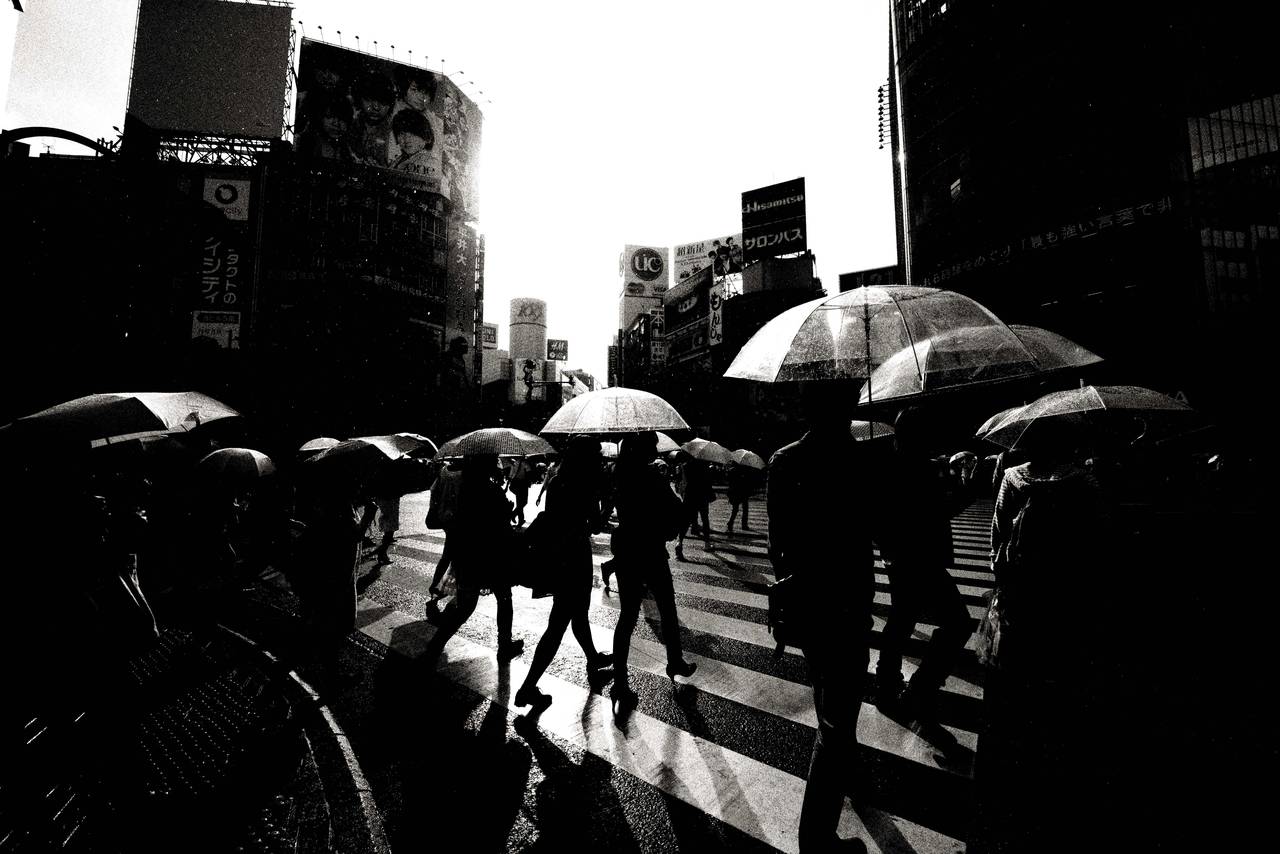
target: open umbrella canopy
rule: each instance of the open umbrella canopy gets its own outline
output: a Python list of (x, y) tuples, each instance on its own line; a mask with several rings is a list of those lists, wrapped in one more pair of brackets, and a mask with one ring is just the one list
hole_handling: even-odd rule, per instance
[(320, 472), (331, 473), (335, 476), (349, 476), (359, 479), (366, 479), (374, 475), (377, 469), (392, 460), (398, 459), (405, 454), (392, 444), (376, 438), (359, 438), (346, 440), (312, 455), (302, 462), (304, 469), (313, 473)]
[(996, 326), (1007, 329), (991, 312), (972, 299), (951, 291), (907, 286), (882, 286), (859, 288), (804, 303), (787, 310), (768, 322), (748, 340), (723, 376), (770, 382), (813, 380), (865, 379), (891, 356), (943, 332), (954, 329)]
[(439, 450), (435, 443), (424, 435), (406, 432), (374, 436), (356, 437), (362, 439), (375, 439), (386, 443), (406, 453), (416, 456), (434, 456)]
[(693, 458), (706, 462), (726, 465), (732, 463), (732, 453), (725, 447), (713, 441), (699, 438), (695, 438), (683, 444), (681, 448)]
[(303, 444), (298, 450), (298, 454), (303, 455), (310, 455), (333, 447), (340, 443), (339, 439), (328, 437), (318, 437)]
[(545, 435), (578, 433), (603, 434), (689, 429), (689, 425), (673, 406), (658, 396), (645, 391), (620, 387), (612, 387), (582, 394), (565, 403), (547, 422), (540, 432)]
[(851, 422), (850, 431), (853, 438), (859, 441), (875, 439), (892, 435), (894, 431), (893, 427), (886, 423), (871, 421), (855, 420)]
[(910, 397), (941, 390), (994, 382), (1102, 362), (1100, 357), (1060, 335), (1038, 327), (1005, 325), (997, 321), (980, 325), (950, 329), (913, 342), (892, 355), (874, 370), (859, 399), (860, 404)]
[(985, 439), (987, 434), (998, 424), (1005, 418), (1014, 412), (1021, 409), (1023, 405), (1019, 405), (1000, 410), (986, 420), (978, 429), (975, 433), (975, 438), (981, 439)]
[(1205, 422), (1191, 407), (1165, 394), (1139, 386), (1085, 386), (1080, 388), (1050, 393), (1010, 413), (986, 433), (985, 440), (1009, 449), (1018, 447), (1034, 434), (1033, 425), (1047, 421), (1064, 421), (1086, 433), (1094, 435), (1121, 432), (1126, 440), (1166, 438), (1203, 427)]
[(20, 418), (0, 429), (10, 433), (35, 431), (72, 441), (108, 443), (168, 431), (186, 431), (214, 420), (239, 416), (239, 412), (213, 398), (198, 392), (146, 392), (140, 393), (100, 393), (78, 398)]
[(660, 454), (665, 454), (674, 451), (680, 450), (680, 445), (664, 432), (657, 431), (658, 444), (656, 450)]
[(554, 447), (544, 439), (532, 433), (512, 428), (500, 427), (479, 429), (449, 440), (441, 445), (436, 458), (448, 458), (473, 455), (495, 454), (501, 456), (549, 455), (558, 453)]
[(236, 447), (217, 449), (203, 458), (197, 464), (197, 470), (207, 474), (238, 482), (249, 481), (274, 473), (276, 468), (272, 460), (267, 455), (252, 449)]
[(740, 465), (759, 470), (764, 470), (767, 466), (766, 461), (759, 455), (747, 449), (737, 449), (730, 454), (732, 464)]

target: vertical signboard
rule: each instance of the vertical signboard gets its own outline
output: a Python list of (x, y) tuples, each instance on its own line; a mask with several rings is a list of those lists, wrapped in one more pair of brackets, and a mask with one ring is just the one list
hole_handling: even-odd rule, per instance
[(709, 300), (710, 308), (708, 338), (709, 346), (717, 346), (723, 343), (723, 305), (724, 287), (721, 282), (717, 282), (711, 287)]
[(742, 193), (742, 215), (744, 262), (748, 264), (763, 258), (804, 251), (807, 246), (805, 196), (804, 177)]
[(209, 218), (199, 261), (198, 285), (192, 306), (191, 338), (211, 338), (221, 349), (239, 349), (242, 325), (249, 309), (253, 279), (253, 264), (250, 251), (250, 222), (251, 180), (207, 175), (199, 187), (203, 199), (222, 213), (222, 217)]
[(498, 345), (498, 336), (499, 328), (497, 323), (482, 323), (482, 345), (483, 349), (496, 349)]

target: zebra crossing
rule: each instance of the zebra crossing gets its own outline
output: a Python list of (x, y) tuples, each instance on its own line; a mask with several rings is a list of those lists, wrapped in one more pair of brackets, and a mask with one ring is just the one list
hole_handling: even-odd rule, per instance
[[(686, 561), (671, 562), (686, 659), (697, 662), (697, 673), (676, 692), (667, 678), (656, 605), (647, 599), (633, 637), (630, 665), (632, 687), (640, 694), (639, 706), (622, 725), (614, 721), (608, 696), (589, 683), (581, 651), (569, 632), (540, 687), (555, 700), (537, 719), (538, 727), (778, 851), (796, 852), (796, 829), (816, 720), (802, 656), (794, 648), (775, 659), (775, 642), (766, 627), (766, 584), (774, 578), (767, 556), (763, 500), (753, 501), (755, 531), (725, 534), (730, 508), (722, 498), (711, 505), (712, 551), (705, 551), (700, 537), (685, 538)], [(962, 850), (972, 801), (972, 760), (982, 719), (981, 669), (973, 655), (971, 637), (968, 651), (945, 684), (939, 714), (958, 746), (944, 754), (906, 726), (880, 713), (866, 696), (859, 722), (858, 792), (846, 802), (840, 834), (861, 836), (875, 852), (953, 852)], [(422, 656), (435, 630), (423, 617), (429, 583), (443, 546), (443, 532), (424, 530), (420, 524), (403, 530), (392, 548), (393, 561), (360, 597), (357, 624), (363, 635), (410, 659)], [(513, 696), (547, 620), (551, 599), (529, 599), (527, 588), (515, 588), (515, 636), (525, 640), (525, 655), (500, 665), (496, 658), (496, 600), (483, 596), (475, 614), (446, 645), (435, 674), (519, 715)], [(956, 556), (951, 571), (973, 617), (982, 615), (981, 596), (993, 585), (987, 558), (991, 503), (978, 501), (951, 521)], [(598, 570), (589, 615), (597, 648), (610, 650), (619, 607), (618, 592), (603, 589)], [(870, 670), (874, 671), (881, 631), (890, 605), (887, 571), (878, 557)], [(933, 627), (921, 624), (909, 644), (903, 666), (908, 678)], [(593, 563), (609, 559), (607, 534), (593, 540)], [(401, 511), (408, 523), (423, 516), (410, 505)]]

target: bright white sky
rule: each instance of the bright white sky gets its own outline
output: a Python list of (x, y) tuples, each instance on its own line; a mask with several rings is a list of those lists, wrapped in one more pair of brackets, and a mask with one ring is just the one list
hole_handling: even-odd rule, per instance
[[(445, 71), (479, 103), (485, 115), (481, 161), (481, 228), (486, 237), (486, 321), (500, 324), (500, 346), (506, 348), (509, 300), (531, 296), (548, 301), (548, 337), (569, 339), (569, 367), (582, 368), (605, 380), (608, 343), (615, 331), (619, 290), (618, 257), (625, 243), (669, 246), (739, 232), (741, 192), (803, 175), (806, 183), (809, 242), (827, 293), (836, 293), (838, 274), (895, 263), (890, 151), (877, 149), (876, 89), (887, 77), (887, 0), (648, 0), (625, 3), (594, 0), (469, 0), (441, 4), (422, 0), (296, 0), (294, 18), (307, 36), (353, 45), (357, 34), (365, 51), (408, 58)], [(54, 125), (92, 138), (111, 137), (124, 118), (137, 3), (128, 1), (24, 0), (25, 14), (3, 9), (2, 50), (18, 18), (3, 127)], [(50, 140), (54, 150), (75, 151), (75, 146)]]

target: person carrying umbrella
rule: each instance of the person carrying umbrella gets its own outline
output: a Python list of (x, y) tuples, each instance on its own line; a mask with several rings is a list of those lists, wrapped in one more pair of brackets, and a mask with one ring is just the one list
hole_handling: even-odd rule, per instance
[[(799, 845), (801, 852), (834, 850), (839, 843), (837, 829), (844, 800), (859, 766), (856, 733), (868, 660), (874, 583), (872, 540), (883, 526), (876, 513), (886, 489), (877, 453), (867, 449), (875, 443), (856, 442), (848, 430), (855, 398), (840, 383), (808, 382), (801, 384), (801, 414), (809, 429), (801, 439), (776, 451), (768, 465), (769, 554), (777, 579), (791, 578), (794, 612), (787, 617), (802, 633), (798, 639), (808, 666), (818, 724), (799, 821)], [(850, 481), (831, 477), (833, 464), (852, 472), (863, 499), (858, 506), (850, 506)]]
[(525, 506), (527, 505), (530, 488), (532, 484), (535, 470), (533, 464), (524, 456), (513, 459), (511, 466), (511, 470), (507, 480), (507, 488), (515, 499), (515, 508), (512, 514), (512, 521), (516, 527), (522, 527), (525, 523)]
[(728, 474), (728, 488), (727, 495), (732, 507), (730, 517), (727, 524), (727, 532), (732, 534), (735, 520), (740, 508), (742, 512), (742, 530), (751, 531), (748, 520), (749, 512), (749, 500), (757, 482), (757, 470), (750, 466), (736, 462), (731, 465)]
[(599, 441), (592, 437), (579, 434), (570, 440), (559, 475), (548, 487), (548, 508), (530, 529), (530, 535), (540, 528), (539, 536), (546, 537), (547, 554), (552, 565), (540, 570), (547, 576), (554, 599), (547, 626), (537, 646), (525, 680), (513, 698), (517, 706), (531, 705), (535, 713), (550, 704), (552, 697), (537, 690), (537, 681), (551, 663), (568, 627), (572, 626), (574, 636), (586, 657), (588, 675), (593, 676), (612, 664), (612, 655), (596, 651), (588, 618), (594, 573), (591, 557), (591, 534), (602, 528), (602, 487)]
[(617, 715), (621, 717), (636, 704), (638, 697), (629, 687), (627, 664), (631, 639), (646, 590), (652, 594), (660, 614), (663, 641), (667, 655), (667, 673), (674, 683), (676, 676), (690, 677), (696, 669), (696, 663), (684, 661), (672, 579), (665, 543), (676, 537), (685, 521), (680, 505), (666, 478), (653, 466), (658, 438), (653, 430), (629, 435), (622, 441), (615, 471), (612, 504), (616, 508), (619, 522), (611, 537), (611, 550), (620, 566), (618, 573), (620, 612), (614, 635), (614, 659), (615, 683), (611, 693)]
[[(894, 421), (892, 479), (894, 490), (887, 503), (894, 515), (892, 534), (881, 543), (890, 584), (891, 609), (882, 634), (881, 651), (876, 670), (876, 705), (890, 717), (899, 712), (920, 725), (922, 736), (945, 749), (955, 746), (945, 729), (937, 725), (935, 705), (943, 683), (960, 656), (972, 629), (968, 610), (948, 569), (953, 559), (950, 518), (964, 502), (963, 494), (947, 490), (946, 472), (929, 458), (928, 414), (918, 407), (904, 409)], [(917, 671), (905, 689), (901, 672), (903, 650), (917, 623), (928, 614), (936, 627)]]
[(511, 506), (502, 487), (493, 477), (499, 466), (498, 453), (475, 453), (464, 455), (461, 480), (458, 487), (457, 505), (447, 535), (451, 551), (452, 568), (458, 583), (458, 594), (441, 616), (440, 627), (432, 641), (433, 653), (437, 654), (473, 613), (481, 596), (492, 592), (497, 598), (498, 656), (501, 661), (519, 656), (523, 649), (523, 640), (512, 639), (514, 616), (511, 591), (510, 556), (513, 534), (510, 524)]
[[(710, 540), (709, 505), (714, 499), (714, 492), (708, 463), (695, 458), (686, 451), (681, 451), (682, 462), (680, 480), (680, 491), (685, 513), (685, 523), (680, 532), (675, 550), (676, 558), (681, 561), (687, 560), (683, 551), (683, 545), (686, 532), (692, 527), (701, 533), (706, 551), (715, 551)], [(698, 518), (702, 520), (699, 528)]]

